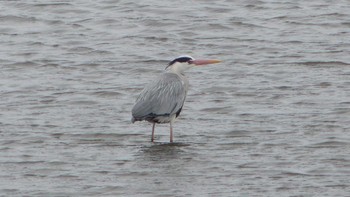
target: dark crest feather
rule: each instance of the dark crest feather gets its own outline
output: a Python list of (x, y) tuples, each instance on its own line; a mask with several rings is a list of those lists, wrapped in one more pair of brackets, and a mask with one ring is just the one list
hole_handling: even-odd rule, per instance
[(170, 66), (174, 64), (175, 62), (179, 62), (182, 63), (187, 62), (191, 60), (193, 60), (193, 58), (185, 56), (181, 56), (183, 57), (179, 57), (175, 59), (170, 62), (169, 63), (167, 67), (164, 69), (166, 69)]

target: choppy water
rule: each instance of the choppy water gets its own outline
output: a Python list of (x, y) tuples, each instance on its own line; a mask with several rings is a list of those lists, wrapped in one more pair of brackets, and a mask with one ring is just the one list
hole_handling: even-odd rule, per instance
[[(294, 1), (286, 2), (273, 0), (227, 1), (147, 1), (139, 2), (123, 0), (75, 1), (0, 1), (0, 196), (236, 196), (349, 196), (350, 192), (350, 13), (350, 1)], [(188, 72), (191, 86), (181, 117), (174, 126), (175, 143), (169, 144), (168, 125), (156, 126), (156, 143), (150, 143), (151, 125), (146, 123), (130, 124), (132, 104), (143, 86), (163, 70), (167, 62), (183, 53), (198, 58), (220, 58), (224, 63), (193, 69)]]

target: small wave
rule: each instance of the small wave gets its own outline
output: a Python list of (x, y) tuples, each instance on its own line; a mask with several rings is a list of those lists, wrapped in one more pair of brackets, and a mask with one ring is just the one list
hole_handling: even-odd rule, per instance
[(286, 171), (281, 173), (284, 175), (291, 176), (313, 176), (304, 172), (296, 172), (290, 171)]
[(102, 97), (114, 97), (122, 95), (123, 94), (118, 92), (112, 91), (98, 91), (94, 92), (91, 94), (96, 95)]
[(308, 61), (304, 62), (300, 62), (294, 63), (299, 65), (314, 66), (346, 66), (350, 65), (350, 63), (345, 62), (341, 61)]
[(227, 114), (232, 112), (234, 110), (230, 107), (209, 107), (211, 108), (207, 108), (201, 109), (201, 111), (206, 112), (215, 112), (221, 114)]
[(25, 61), (23, 62), (18, 62), (10, 64), (6, 64), (5, 66), (11, 68), (18, 68), (23, 67), (25, 68), (30, 67), (34, 67), (39, 66), (39, 64), (35, 62), (31, 61)]
[(0, 16), (0, 22), (6, 22), (17, 23), (30, 22), (34, 22), (38, 20), (34, 17), (23, 17), (11, 15), (7, 15), (5, 16)]
[(39, 7), (45, 7), (45, 8), (49, 7), (53, 7), (57, 8), (59, 6), (71, 6), (73, 5), (69, 3), (65, 3), (61, 2), (62, 3), (42, 3), (34, 5), (34, 6)]
[(308, 146), (308, 147), (313, 148), (328, 148), (337, 147), (341, 147), (349, 145), (349, 142), (338, 141), (334, 140), (329, 140), (331, 141), (327, 141), (316, 143), (313, 144)]

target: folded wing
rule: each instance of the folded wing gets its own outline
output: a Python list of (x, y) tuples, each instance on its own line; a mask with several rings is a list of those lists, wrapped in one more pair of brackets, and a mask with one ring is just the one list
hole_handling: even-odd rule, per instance
[(164, 73), (157, 79), (145, 87), (138, 97), (134, 106), (132, 110), (133, 121), (146, 120), (150, 121), (160, 116), (171, 116), (180, 112), (184, 103), (186, 96), (187, 88), (187, 84), (184, 83), (179, 76), (173, 73)]

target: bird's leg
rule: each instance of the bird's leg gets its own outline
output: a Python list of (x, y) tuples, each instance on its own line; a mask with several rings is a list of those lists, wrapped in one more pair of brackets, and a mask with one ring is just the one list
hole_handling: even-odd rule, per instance
[(173, 140), (173, 135), (172, 122), (170, 122), (170, 141), (172, 144)]
[(151, 142), (154, 142), (154, 136), (155, 124), (157, 123), (153, 123), (152, 131), (152, 135)]

